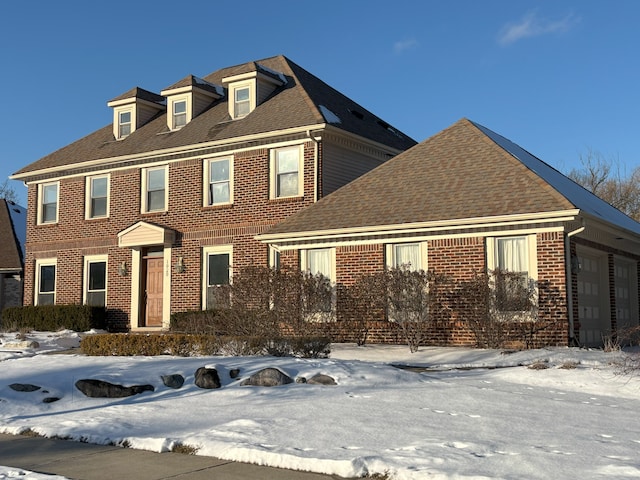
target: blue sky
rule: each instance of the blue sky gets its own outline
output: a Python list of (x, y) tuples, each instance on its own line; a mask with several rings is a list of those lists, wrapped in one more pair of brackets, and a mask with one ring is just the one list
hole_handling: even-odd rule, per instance
[[(627, 171), (640, 164), (640, 27), (640, 2), (633, 0), (557, 0), (553, 1), (505, 0), (393, 0), (345, 0), (259, 2), (251, 0), (240, 2), (106, 1), (36, 0), (28, 2), (4, 2), (0, 8), (0, 91), (4, 93), (0, 118), (0, 181), (22, 167), (111, 122), (111, 111), (105, 102), (136, 86), (157, 92), (189, 74), (204, 76), (218, 69), (281, 53), (420, 142), (465, 116), (492, 129), (564, 172), (579, 164), (579, 157), (591, 149), (618, 160)], [(21, 204), (26, 205), (26, 187), (14, 182)]]

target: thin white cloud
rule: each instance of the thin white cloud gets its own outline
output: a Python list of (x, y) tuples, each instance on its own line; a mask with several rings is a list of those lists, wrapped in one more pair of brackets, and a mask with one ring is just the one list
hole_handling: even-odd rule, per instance
[(394, 51), (396, 54), (400, 54), (404, 52), (417, 46), (418, 44), (417, 40), (413, 39), (406, 39), (408, 40), (399, 41), (395, 42), (393, 46)]
[(535, 37), (550, 34), (566, 32), (579, 22), (580, 18), (571, 13), (558, 20), (551, 20), (540, 18), (536, 11), (529, 11), (519, 22), (511, 22), (504, 26), (499, 34), (498, 43), (503, 46), (507, 46), (525, 38)]

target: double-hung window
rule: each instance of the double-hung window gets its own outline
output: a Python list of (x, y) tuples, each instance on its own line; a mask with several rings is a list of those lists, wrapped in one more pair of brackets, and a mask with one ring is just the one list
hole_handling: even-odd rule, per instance
[(162, 211), (166, 209), (167, 197), (167, 166), (143, 169), (143, 212), (149, 212)]
[(132, 126), (132, 116), (131, 111), (123, 111), (118, 114), (118, 138), (121, 139), (126, 137), (131, 134)]
[(205, 247), (203, 250), (203, 270), (204, 276), (203, 309), (210, 309), (228, 306), (229, 302), (229, 293), (226, 287), (230, 284), (232, 259), (232, 246), (221, 246), (219, 247)]
[(38, 305), (55, 305), (56, 281), (56, 259), (42, 259), (36, 261), (35, 282), (36, 287), (35, 304)]
[(277, 198), (298, 196), (302, 195), (302, 161), (301, 146), (293, 146), (291, 147), (280, 148), (272, 151), (272, 198)]
[(241, 118), (245, 116), (250, 113), (251, 106), (250, 95), (250, 86), (240, 87), (234, 89), (234, 118)]
[(84, 303), (88, 305), (106, 307), (107, 268), (107, 260), (106, 256), (96, 256), (94, 257), (85, 257), (84, 282)]
[(309, 283), (304, 287), (305, 298), (306, 304), (305, 309), (306, 313), (315, 314), (332, 312), (335, 304), (335, 290), (334, 286), (335, 278), (335, 248), (322, 248), (318, 249), (310, 249), (301, 251), (301, 260), (303, 269), (314, 277), (308, 279)]
[(496, 291), (496, 309), (506, 311), (520, 311), (529, 310), (531, 301), (531, 294), (534, 282), (537, 278), (536, 245), (536, 239), (535, 235), (490, 238), (487, 241), (487, 257), (489, 269), (493, 271)]
[(181, 100), (173, 102), (173, 113), (172, 111), (173, 119), (173, 129), (179, 129), (186, 125), (187, 121), (187, 104), (186, 100)]
[(58, 220), (59, 186), (59, 185), (56, 181), (55, 183), (40, 184), (39, 189), (39, 222), (40, 224), (51, 223), (56, 223)]
[(109, 178), (108, 174), (103, 176), (88, 177), (86, 186), (87, 192), (86, 212), (87, 212), (86, 218), (90, 219), (108, 217), (108, 204)]
[(232, 189), (233, 167), (231, 158), (223, 158), (209, 160), (208, 165), (208, 197), (207, 204), (212, 205), (232, 203)]

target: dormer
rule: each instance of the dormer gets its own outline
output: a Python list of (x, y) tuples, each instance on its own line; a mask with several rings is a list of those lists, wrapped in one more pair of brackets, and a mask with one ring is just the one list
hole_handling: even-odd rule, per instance
[(173, 85), (161, 91), (161, 94), (167, 98), (167, 125), (170, 130), (178, 130), (183, 127), (207, 108), (215, 101), (224, 96), (224, 87), (213, 84), (192, 75), (191, 74)]
[(116, 140), (121, 140), (125, 138), (147, 122), (166, 107), (164, 97), (140, 88), (136, 87), (113, 99), (106, 104), (113, 109), (114, 116), (113, 127), (113, 132)]
[(257, 63), (253, 63), (253, 69), (247, 72), (234, 75), (222, 79), (223, 84), (228, 88), (228, 102), (229, 114), (232, 119), (239, 119), (244, 117), (250, 113), (271, 94), (277, 88), (286, 84), (286, 77), (282, 73), (274, 71)]

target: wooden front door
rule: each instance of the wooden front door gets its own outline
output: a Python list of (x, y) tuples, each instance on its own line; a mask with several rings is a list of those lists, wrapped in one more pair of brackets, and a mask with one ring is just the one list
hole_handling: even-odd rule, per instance
[(163, 281), (164, 261), (163, 257), (151, 257), (145, 259), (146, 272), (145, 285), (144, 326), (151, 327), (161, 327), (163, 318)]

